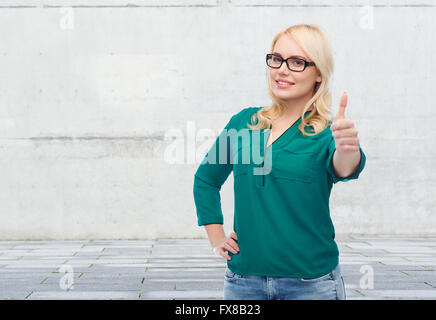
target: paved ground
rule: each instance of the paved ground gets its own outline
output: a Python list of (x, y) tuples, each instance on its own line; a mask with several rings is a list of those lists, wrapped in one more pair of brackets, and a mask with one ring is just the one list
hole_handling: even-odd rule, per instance
[[(224, 259), (213, 255), (207, 240), (185, 239), (161, 239), (144, 241), (103, 241), (99, 240), (81, 241), (0, 241), (0, 299), (223, 299), (223, 274), (226, 263)], [(436, 299), (436, 237), (429, 238), (355, 237), (335, 238), (340, 248), (340, 262), (345, 282), (347, 299)]]

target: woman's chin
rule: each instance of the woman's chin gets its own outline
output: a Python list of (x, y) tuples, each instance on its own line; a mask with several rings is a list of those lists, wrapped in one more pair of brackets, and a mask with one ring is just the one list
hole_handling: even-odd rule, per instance
[(281, 93), (281, 94), (279, 93), (275, 95), (277, 96), (276, 97), (280, 98), (279, 99), (288, 101), (289, 100), (293, 100), (295, 99), (295, 95), (285, 94)]

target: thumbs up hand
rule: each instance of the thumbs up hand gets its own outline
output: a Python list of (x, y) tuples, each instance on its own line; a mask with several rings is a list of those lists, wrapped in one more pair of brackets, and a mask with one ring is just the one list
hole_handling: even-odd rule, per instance
[(341, 154), (346, 153), (354, 153), (359, 151), (359, 145), (358, 132), (354, 126), (354, 122), (345, 117), (345, 111), (347, 104), (347, 95), (344, 91), (340, 99), (340, 104), (338, 112), (330, 128), (335, 141), (336, 151)]

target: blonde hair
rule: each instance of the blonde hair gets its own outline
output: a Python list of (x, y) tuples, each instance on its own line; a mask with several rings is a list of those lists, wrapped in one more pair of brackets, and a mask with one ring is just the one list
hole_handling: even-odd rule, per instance
[[(322, 81), (315, 83), (312, 97), (306, 104), (301, 115), (302, 120), (298, 128), (304, 135), (314, 135), (322, 131), (329, 125), (332, 118), (330, 106), (331, 102), (331, 95), (329, 85), (329, 79), (333, 71), (333, 61), (330, 46), (326, 36), (322, 29), (316, 25), (300, 24), (289, 27), (277, 34), (273, 40), (271, 47), (272, 52), (277, 41), (283, 34), (292, 37), (315, 64), (322, 77)], [(284, 101), (276, 97), (271, 90), (269, 73), (267, 68), (268, 93), (273, 102), (272, 106), (264, 107), (251, 116), (251, 124), (247, 124), (250, 129), (258, 129), (271, 128), (272, 122), (283, 114), (287, 107)], [(308, 133), (303, 129), (308, 125), (313, 126), (314, 134)], [(305, 118), (304, 115), (313, 104), (313, 109)]]

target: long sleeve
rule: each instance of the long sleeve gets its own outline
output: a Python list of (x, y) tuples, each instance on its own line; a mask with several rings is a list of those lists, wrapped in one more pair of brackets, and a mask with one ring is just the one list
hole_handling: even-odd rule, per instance
[(198, 168), (194, 176), (193, 192), (199, 226), (214, 223), (218, 223), (223, 224), (223, 217), (221, 205), (220, 191), (222, 186), (228, 177), (233, 168), (233, 165), (230, 160), (231, 154), (229, 136), (226, 131), (231, 128), (231, 124), (234, 117), (233, 116), (218, 136), (214, 143), (205, 156)]

